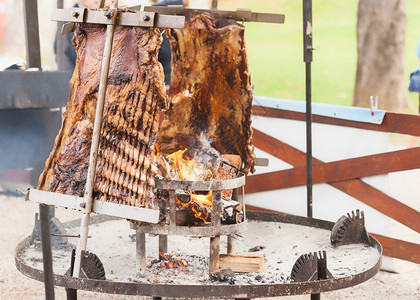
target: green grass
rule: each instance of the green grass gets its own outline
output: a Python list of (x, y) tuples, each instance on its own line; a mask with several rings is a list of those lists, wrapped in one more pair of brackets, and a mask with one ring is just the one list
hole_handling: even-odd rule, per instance
[[(219, 9), (249, 8), (256, 12), (265, 12), (282, 13), (286, 15), (286, 23), (281, 25), (254, 23), (246, 23), (246, 33), (249, 61), (255, 94), (283, 98), (301, 100), (305, 99), (305, 66), (303, 62), (302, 21), (302, 1), (294, 0), (260, 1), (256, 0), (219, 0)], [(315, 48), (312, 69), (312, 96), (314, 101), (318, 102), (351, 105), (357, 64), (357, 45), (356, 34), (357, 12), (358, 0), (313, 0), (313, 43)], [(406, 56), (405, 77), (408, 87), (408, 77), (410, 72), (415, 70), (419, 64), (416, 54), (417, 41), (420, 37), (420, 6), (417, 0), (407, 0)], [(419, 106), (418, 94), (407, 92), (415, 107)]]

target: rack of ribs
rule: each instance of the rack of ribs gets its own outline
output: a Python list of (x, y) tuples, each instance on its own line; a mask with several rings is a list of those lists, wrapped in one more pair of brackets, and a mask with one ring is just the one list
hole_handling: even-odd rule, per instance
[(169, 92), (170, 106), (166, 113), (158, 134), (157, 143), (161, 152), (166, 153), (171, 153), (183, 148), (194, 149), (203, 133), (207, 136), (213, 147), (222, 154), (235, 154), (240, 156), (244, 164), (242, 170), (245, 174), (253, 170), (255, 157), (252, 143), (251, 112), (253, 96), (248, 66), (244, 33), (244, 27), (232, 20), (216, 19), (208, 13), (190, 13), (186, 18), (185, 27), (181, 29), (167, 29), (166, 32), (171, 42), (172, 56), (171, 82)]
[[(153, 193), (154, 181), (153, 169), (155, 153), (155, 142), (159, 124), (159, 112), (168, 106), (162, 66), (157, 59), (158, 52), (162, 39), (159, 29), (147, 29), (139, 27), (116, 26), (107, 86), (102, 127), (95, 176), (94, 199), (120, 203), (136, 206), (156, 209), (158, 205), (154, 201)], [(85, 187), (100, 75), (101, 64), (105, 38), (106, 26), (94, 24), (80, 24), (76, 27), (73, 42), (77, 55), (76, 65), (71, 81), (70, 97), (65, 111), (63, 124), (39, 180), (38, 189), (79, 196), (83, 196)]]

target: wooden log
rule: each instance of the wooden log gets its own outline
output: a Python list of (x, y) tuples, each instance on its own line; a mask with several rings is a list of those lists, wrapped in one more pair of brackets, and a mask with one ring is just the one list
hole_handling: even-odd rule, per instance
[(222, 270), (223, 269), (231, 268), (234, 272), (247, 273), (262, 271), (265, 271), (265, 264), (263, 255), (248, 254), (235, 255), (232, 254), (228, 255), (220, 255), (219, 266)]
[[(227, 180), (236, 178), (242, 163), (242, 161), (239, 155), (227, 154), (222, 154), (221, 157), (220, 163), (217, 170), (216, 179), (221, 180)], [(230, 190), (223, 190), (222, 193), (222, 198), (225, 198), (230, 199), (232, 196), (233, 189), (228, 189)]]

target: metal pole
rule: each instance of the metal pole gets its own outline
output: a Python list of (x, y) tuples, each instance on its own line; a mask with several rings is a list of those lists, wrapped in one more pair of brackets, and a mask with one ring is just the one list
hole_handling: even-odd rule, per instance
[[(56, 43), (56, 55), (57, 69), (60, 71), (64, 69), (64, 36), (60, 34), (60, 31), (63, 24), (63, 22), (57, 22)], [(57, 0), (57, 9), (62, 9), (63, 7), (63, 0)]]
[(38, 15), (37, 0), (24, 0), (23, 6), (24, 18), (25, 33), (26, 51), (27, 68), (37, 68), (41, 69), (41, 60), (40, 47), (39, 32)]
[(54, 289), (54, 278), (53, 267), (52, 250), (51, 239), (50, 216), (50, 206), (43, 204), (39, 204), (40, 220), (40, 227), (41, 235), (42, 249), (44, 273), (44, 278), (45, 296), (46, 300), (55, 300)]
[(81, 252), (86, 250), (88, 231), (88, 227), (90, 215), (92, 208), (92, 199), (96, 165), (97, 155), (101, 130), (101, 125), (103, 117), (103, 113), (107, 83), (112, 47), (115, 26), (117, 18), (117, 14), (118, 0), (112, 0), (110, 8), (107, 15), (111, 18), (110, 23), (107, 28), (102, 63), (97, 103), (92, 140), (88, 171), (84, 197), (84, 210), (82, 214), (80, 230), (80, 237), (77, 245), (73, 277), (79, 277), (81, 264)]
[[(307, 216), (311, 218), (313, 217), (313, 188), (312, 165), (312, 113), (311, 104), (312, 100), (311, 87), (311, 65), (313, 58), (312, 52), (313, 52), (312, 34), (313, 30), (312, 19), (312, 0), (303, 0), (303, 48), (304, 53), (303, 53), (305, 65), (306, 99), (306, 158), (307, 174), (306, 178), (307, 192)], [(311, 300), (320, 300), (320, 294), (311, 294)]]
[(313, 46), (312, 45), (312, 0), (303, 0), (303, 38), (305, 70), (306, 92), (306, 155), (307, 175), (306, 179), (307, 191), (307, 217), (313, 217), (313, 202), (312, 187), (313, 183), (312, 176), (312, 122), (311, 99), (311, 67)]
[(211, 9), (217, 9), (218, 7), (218, 0), (212, 0), (211, 5)]

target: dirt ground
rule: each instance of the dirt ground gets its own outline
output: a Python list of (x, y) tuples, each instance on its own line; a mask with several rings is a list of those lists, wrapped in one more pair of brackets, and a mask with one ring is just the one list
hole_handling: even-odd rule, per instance
[[(21, 274), (14, 265), (14, 250), (16, 246), (22, 239), (31, 234), (34, 223), (34, 215), (38, 210), (38, 204), (24, 201), (23, 197), (17, 197), (3, 194), (0, 188), (0, 298), (1, 299), (44, 299), (44, 287), (42, 283), (31, 279)], [(400, 273), (393, 273), (381, 271), (365, 283), (346, 289), (321, 294), (322, 299), (411, 299), (420, 299), (420, 265), (396, 260)], [(420, 211), (420, 187), (417, 182), (420, 177), (420, 170), (390, 174), (390, 195)], [(98, 294), (90, 292), (78, 291), (79, 299), (152, 299), (147, 297)], [(405, 228), (399, 224), (395, 224), (392, 229), (394, 236), (418, 243), (420, 238), (419, 234)], [(56, 215), (62, 222), (79, 218), (79, 213), (57, 208)], [(55, 288), (56, 299), (66, 299), (64, 288), (59, 287)], [(282, 297), (281, 299), (295, 300), (300, 299), (310, 299), (309, 295)]]

